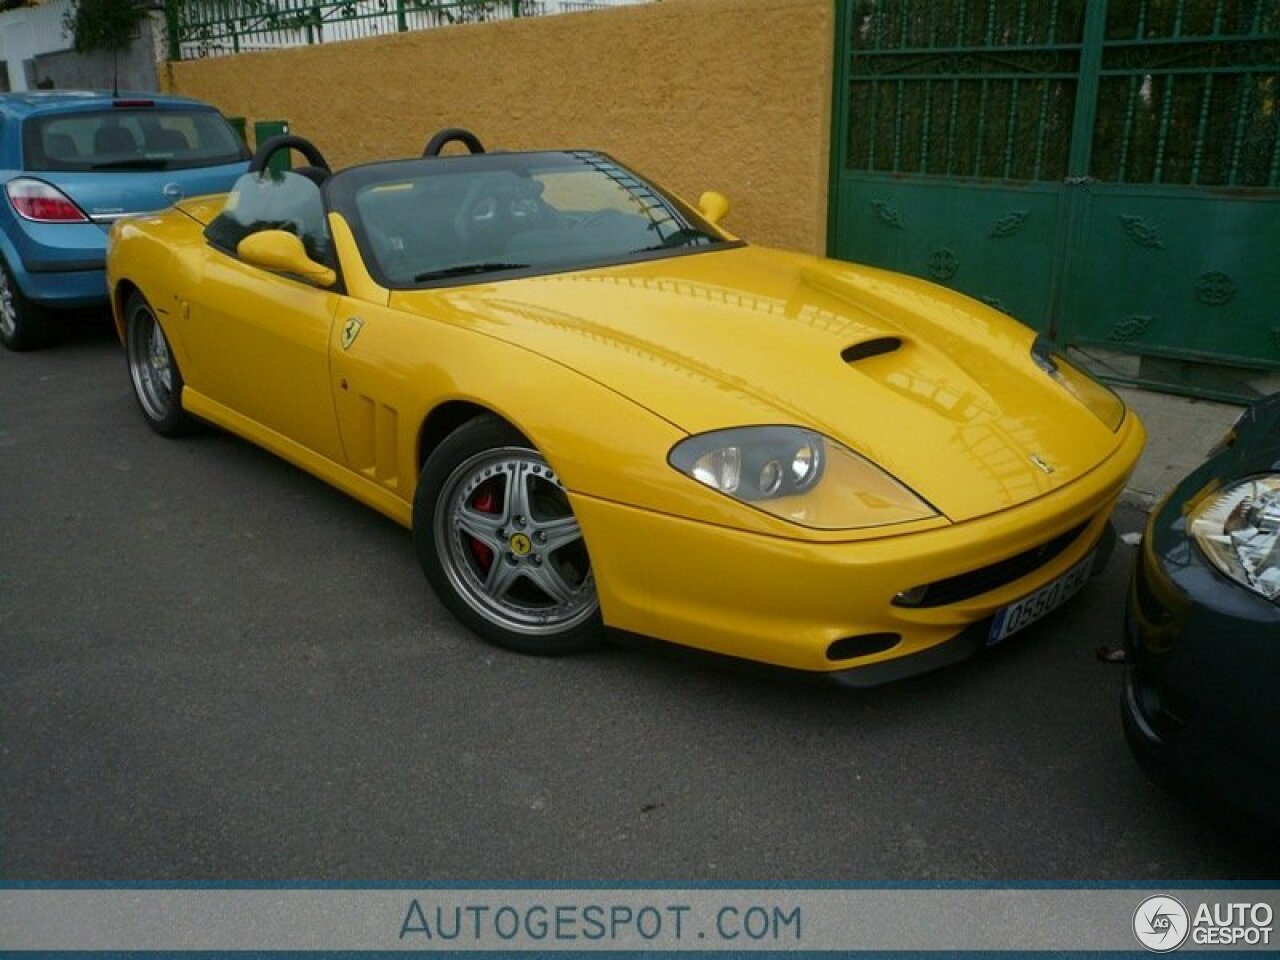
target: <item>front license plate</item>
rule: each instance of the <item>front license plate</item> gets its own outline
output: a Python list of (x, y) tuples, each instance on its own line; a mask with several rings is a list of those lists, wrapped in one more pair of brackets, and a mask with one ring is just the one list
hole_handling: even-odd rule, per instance
[(1088, 581), (1095, 556), (1091, 553), (1061, 576), (1032, 594), (998, 611), (995, 617), (987, 639), (987, 646), (996, 644), (1040, 619), (1079, 592)]

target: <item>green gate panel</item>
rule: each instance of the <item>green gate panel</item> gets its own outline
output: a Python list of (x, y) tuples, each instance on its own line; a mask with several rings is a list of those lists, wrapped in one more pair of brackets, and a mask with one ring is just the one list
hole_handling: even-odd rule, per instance
[(1245, 197), (1189, 191), (1093, 184), (1084, 187), (1078, 241), (1072, 245), (1063, 320), (1073, 343), (1141, 354), (1262, 368), (1280, 368), (1280, 269), (1280, 195)]
[[(287, 121), (277, 120), (262, 120), (254, 122), (254, 135), (255, 145), (259, 147), (268, 140), (273, 137), (290, 133), (290, 128)], [(275, 153), (270, 162), (269, 169), (275, 173), (281, 173), (291, 169), (291, 160), (290, 151), (284, 150)]]
[(836, 243), (842, 257), (919, 276), (964, 292), (1041, 330), (1048, 330), (1054, 282), (1055, 256), (1061, 216), (1061, 188), (1053, 184), (987, 185), (959, 182), (919, 183), (869, 175), (845, 174), (840, 187), (841, 205), (837, 213)]
[(1274, 265), (1280, 250), (1280, 0), (838, 0), (829, 243), (830, 254), (939, 281), (998, 307), (1069, 346), (1104, 348), (1109, 353), (1280, 371), (1280, 273)]

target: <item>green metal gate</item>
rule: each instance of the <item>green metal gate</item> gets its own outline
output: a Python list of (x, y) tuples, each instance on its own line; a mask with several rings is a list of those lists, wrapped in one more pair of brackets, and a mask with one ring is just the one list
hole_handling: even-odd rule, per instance
[(1280, 0), (839, 0), (830, 243), (832, 255), (924, 276), (975, 296), (1088, 355), (1104, 371), (1137, 382), (1180, 378), (1187, 392), (1236, 397), (1249, 391), (1199, 374), (1229, 368), (1280, 371)]

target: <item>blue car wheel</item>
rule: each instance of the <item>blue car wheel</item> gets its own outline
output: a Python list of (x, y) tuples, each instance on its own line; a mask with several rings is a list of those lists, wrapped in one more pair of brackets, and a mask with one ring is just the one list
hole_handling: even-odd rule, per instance
[(0, 257), (0, 342), (10, 350), (21, 351), (37, 348), (48, 344), (52, 338), (52, 330), (43, 309), (26, 298), (14, 280), (7, 264)]

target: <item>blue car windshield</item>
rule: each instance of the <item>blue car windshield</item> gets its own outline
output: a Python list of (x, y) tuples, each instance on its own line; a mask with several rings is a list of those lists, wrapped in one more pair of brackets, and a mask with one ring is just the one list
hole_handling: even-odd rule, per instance
[(698, 214), (601, 153), (579, 152), (489, 154), (392, 162), (353, 168), (334, 177), (325, 189), (331, 205), (351, 224), (370, 272), (383, 285), (400, 290), (472, 282), (494, 275), (545, 273), (704, 251), (728, 244), (726, 238)]
[(129, 109), (113, 108), (93, 111), (39, 115), (28, 118), (23, 125), (24, 168), (33, 171), (80, 171), (173, 170), (215, 166), (247, 159), (247, 149), (224, 118), (216, 110)]

